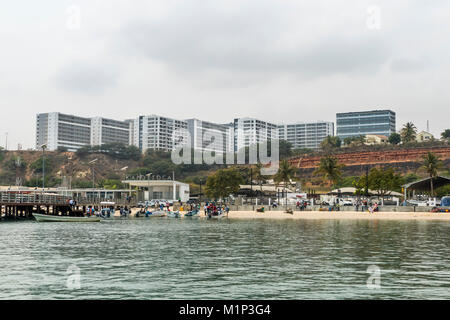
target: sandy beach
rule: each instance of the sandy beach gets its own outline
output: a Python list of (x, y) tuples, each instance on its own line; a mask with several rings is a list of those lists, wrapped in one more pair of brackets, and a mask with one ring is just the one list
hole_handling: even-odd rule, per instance
[[(367, 220), (437, 220), (450, 221), (450, 213), (411, 212), (377, 212), (373, 213), (365, 212), (339, 211), (296, 211), (292, 214), (285, 213), (284, 211), (267, 211), (263, 213), (252, 211), (231, 211), (228, 215), (228, 219), (272, 219), (276, 220), (285, 219), (292, 219), (296, 220), (301, 219), (309, 220), (318, 219), (338, 219), (347, 220), (351, 219), (356, 220), (360, 219)], [(138, 209), (132, 209), (131, 216), (134, 216), (138, 210)], [(205, 216), (202, 210), (199, 215), (200, 218), (204, 218)], [(117, 212), (115, 216), (119, 216)]]

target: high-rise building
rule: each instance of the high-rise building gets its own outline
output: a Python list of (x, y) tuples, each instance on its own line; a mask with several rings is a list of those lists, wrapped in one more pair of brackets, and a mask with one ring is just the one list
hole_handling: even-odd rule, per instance
[(334, 136), (334, 122), (318, 121), (317, 122), (299, 123), (279, 125), (278, 128), (279, 139), (285, 140), (292, 144), (292, 148), (295, 149), (307, 148), (310, 149), (317, 149), (320, 147), (320, 143), (328, 136)]
[(96, 117), (91, 119), (91, 146), (100, 145), (111, 143), (122, 143), (128, 145), (130, 142), (130, 123), (125, 121), (120, 121), (98, 117)]
[(337, 113), (336, 116), (336, 135), (342, 139), (349, 137), (370, 134), (385, 135), (383, 136), (389, 137), (396, 129), (396, 113), (390, 110), (374, 110), (372, 111)]
[(213, 151), (222, 153), (231, 152), (234, 150), (234, 140), (232, 127), (228, 124), (220, 124), (204, 121), (197, 119), (187, 119), (188, 130), (191, 138), (191, 147), (197, 150), (206, 151)]
[(277, 125), (267, 122), (253, 118), (236, 118), (233, 123), (234, 137), (234, 150), (237, 151), (243, 148), (248, 147), (253, 144), (258, 144), (264, 142), (270, 141), (272, 139), (278, 139), (278, 130)]
[(36, 126), (36, 148), (40, 149), (42, 145), (46, 145), (48, 150), (52, 151), (56, 150), (60, 147), (66, 148), (70, 151), (75, 151), (83, 146), (92, 145), (101, 145), (106, 143), (119, 142), (129, 144), (130, 125), (125, 122), (102, 118), (88, 118), (54, 112), (52, 113), (41, 113), (37, 115)]
[(188, 126), (186, 121), (179, 120), (155, 115), (151, 115), (147, 116), (141, 116), (133, 121), (132, 127), (133, 129), (133, 139), (132, 144), (139, 148), (143, 153), (148, 149), (168, 151), (172, 151), (174, 144), (174, 132), (175, 134), (175, 145), (182, 145), (188, 141), (187, 133), (188, 131)]

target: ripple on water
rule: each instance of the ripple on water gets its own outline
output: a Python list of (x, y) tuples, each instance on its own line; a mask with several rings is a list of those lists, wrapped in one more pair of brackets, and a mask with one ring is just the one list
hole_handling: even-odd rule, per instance
[[(110, 221), (94, 224), (36, 223), (32, 222), (0, 223), (0, 240), (3, 245), (0, 255), (0, 267), (3, 273), (0, 283), (0, 299), (69, 299), (74, 298), (125, 299), (317, 299), (450, 298), (449, 241), (450, 225), (446, 222), (388, 221), (347, 221), (331, 220), (309, 221), (290, 221), (224, 220), (220, 221), (156, 219)], [(381, 287), (375, 290), (367, 288), (367, 269), (371, 264), (381, 268)], [(80, 271), (80, 289), (68, 289), (68, 266), (76, 266)]]

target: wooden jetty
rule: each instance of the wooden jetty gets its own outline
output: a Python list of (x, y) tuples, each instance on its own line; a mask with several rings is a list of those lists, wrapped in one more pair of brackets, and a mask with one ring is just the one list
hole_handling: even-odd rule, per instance
[[(55, 194), (36, 191), (4, 191), (0, 193), (0, 217), (6, 219), (20, 219), (33, 218), (32, 213), (66, 216), (80, 217), (84, 215), (89, 207), (93, 207), (97, 211), (107, 207), (115, 207), (117, 206), (106, 205), (102, 205), (100, 200), (84, 199), (74, 199), (70, 197)], [(75, 202), (71, 204), (69, 200), (74, 200)]]

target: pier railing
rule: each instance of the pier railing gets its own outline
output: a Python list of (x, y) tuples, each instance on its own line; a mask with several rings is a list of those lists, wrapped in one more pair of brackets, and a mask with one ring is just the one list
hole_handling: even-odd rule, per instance
[(24, 204), (34, 205), (38, 204), (43, 205), (69, 205), (69, 200), (74, 200), (77, 205), (99, 205), (103, 202), (112, 202), (116, 205), (126, 205), (131, 206), (135, 205), (134, 201), (132, 202), (125, 199), (112, 199), (94, 198), (70, 197), (61, 195), (45, 193), (41, 192), (22, 192), (0, 191), (0, 205), (9, 205)]

